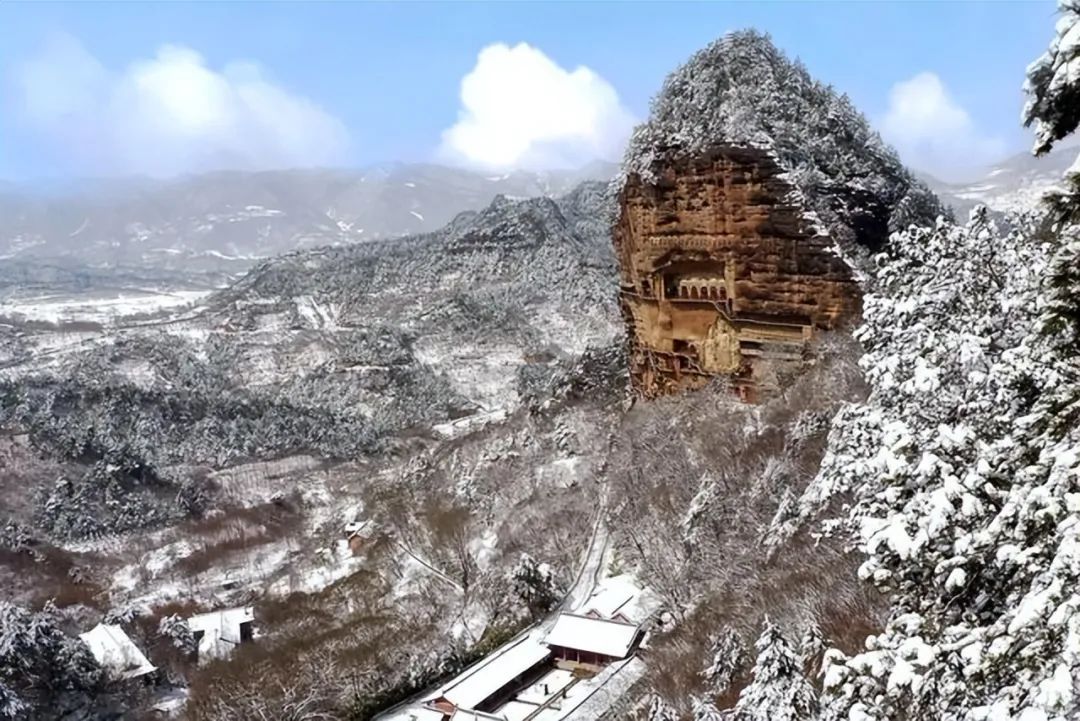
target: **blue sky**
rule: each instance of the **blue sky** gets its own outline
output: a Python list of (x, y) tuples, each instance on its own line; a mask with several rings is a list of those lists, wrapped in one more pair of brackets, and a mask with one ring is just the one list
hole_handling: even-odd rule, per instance
[[(1019, 127), (1024, 67), (1044, 50), (1054, 29), (1054, 4), (1048, 0), (1023, 2), (471, 3), (0, 3), (0, 179), (141, 174), (166, 175), (217, 167), (352, 166), (394, 160), (448, 162), (493, 169), (582, 163), (592, 156), (616, 157), (629, 127), (647, 114), (648, 102), (668, 72), (698, 48), (729, 30), (752, 26), (770, 33), (779, 47), (802, 60), (813, 74), (847, 93), (912, 163), (944, 176), (971, 174), (977, 165), (1026, 149), (1028, 134)], [(467, 99), (462, 93), (464, 78), (471, 77)]]

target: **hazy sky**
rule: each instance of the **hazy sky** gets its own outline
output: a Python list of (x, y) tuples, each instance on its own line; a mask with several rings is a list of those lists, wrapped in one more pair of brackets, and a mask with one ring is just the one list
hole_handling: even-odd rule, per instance
[(0, 3), (0, 179), (140, 174), (163, 175), (226, 167), (352, 166), (392, 160), (445, 162), (489, 169), (580, 165), (595, 157), (617, 159), (632, 125), (643, 118), (665, 75), (698, 48), (727, 31), (752, 26), (768, 32), (783, 50), (802, 59), (812, 74), (847, 93), (913, 166), (954, 179), (1028, 146), (1028, 134), (1019, 127), (1024, 68), (1047, 47), (1055, 22), (1054, 2), (867, 2), (673, 3), (271, 3)]

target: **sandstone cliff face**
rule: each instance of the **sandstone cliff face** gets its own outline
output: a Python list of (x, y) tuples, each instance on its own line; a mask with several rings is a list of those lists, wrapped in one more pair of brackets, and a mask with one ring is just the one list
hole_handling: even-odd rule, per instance
[(631, 378), (637, 391), (649, 397), (701, 386), (713, 377), (727, 375), (747, 398), (777, 384), (777, 374), (807, 361), (807, 345), (817, 329), (830, 329), (859, 313), (859, 291), (848, 264), (834, 252), (832, 239), (816, 231), (803, 217), (803, 209), (787, 203), (793, 189), (781, 176), (781, 169), (766, 151), (747, 147), (719, 146), (692, 159), (669, 160), (656, 166), (649, 180), (630, 172), (621, 193), (614, 239), (620, 265), (621, 307), (629, 329)]

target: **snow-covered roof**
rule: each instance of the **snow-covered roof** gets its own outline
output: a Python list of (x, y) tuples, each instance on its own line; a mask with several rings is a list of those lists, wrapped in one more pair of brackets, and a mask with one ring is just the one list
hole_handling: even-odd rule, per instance
[(642, 624), (659, 605), (659, 600), (656, 595), (646, 588), (642, 588), (630, 573), (604, 579), (597, 585), (592, 594), (574, 611), (580, 615), (598, 615), (607, 619), (624, 620), (630, 623)]
[(220, 658), (228, 655), (236, 645), (241, 643), (241, 625), (255, 620), (253, 607), (240, 607), (191, 616), (186, 622), (193, 633), (203, 632), (199, 642), (198, 651), (200, 659), (213, 658)]
[(404, 708), (392, 713), (388, 716), (380, 716), (381, 721), (444, 721), (446, 715), (441, 711), (424, 707), (408, 706)]
[(452, 715), (450, 721), (505, 721), (505, 716), (499, 716), (492, 714), (477, 711), (470, 709), (463, 709), (459, 708)]
[(616, 658), (623, 658), (628, 655), (639, 633), (638, 625), (623, 622), (569, 613), (561, 613), (545, 641), (548, 645), (574, 649)]
[(90, 631), (80, 634), (80, 638), (87, 646), (98, 663), (112, 674), (124, 679), (135, 678), (157, 670), (136, 646), (120, 626), (114, 625), (99, 624)]
[(155, 711), (168, 717), (174, 717), (179, 715), (184, 708), (190, 694), (186, 688), (174, 688), (166, 692), (157, 698), (152, 708)]
[(547, 659), (551, 653), (549, 648), (532, 636), (526, 636), (518, 641), (505, 647), (500, 651), (487, 657), (481, 662), (468, 669), (436, 692), (428, 701), (444, 698), (458, 708), (471, 709), (480, 704), (519, 675)]

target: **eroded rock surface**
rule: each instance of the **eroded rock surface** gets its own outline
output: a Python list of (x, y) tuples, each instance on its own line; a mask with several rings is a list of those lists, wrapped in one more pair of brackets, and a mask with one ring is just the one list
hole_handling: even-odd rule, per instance
[(631, 375), (638, 392), (650, 397), (701, 385), (716, 375), (729, 375), (746, 398), (764, 389), (787, 385), (786, 376), (808, 357), (809, 343), (820, 330), (836, 328), (859, 315), (859, 293), (852, 266), (861, 267), (886, 246), (890, 234), (914, 224), (927, 226), (949, 211), (902, 164), (850, 101), (781, 53), (766, 36), (751, 30), (732, 33), (700, 50), (669, 76), (652, 104), (649, 119), (635, 130), (624, 159), (615, 243), (620, 259), (622, 306), (630, 338)]
[(859, 312), (859, 290), (848, 264), (835, 250), (833, 240), (808, 222), (792, 188), (767, 150), (722, 145), (694, 159), (672, 160), (657, 167), (650, 181), (635, 173), (628, 174), (621, 193), (614, 239), (620, 263), (621, 303), (630, 334), (630, 372), (637, 391), (648, 397), (701, 386), (714, 376), (727, 375), (747, 398), (778, 384), (778, 376), (807, 359), (807, 345), (818, 329), (833, 329)]

